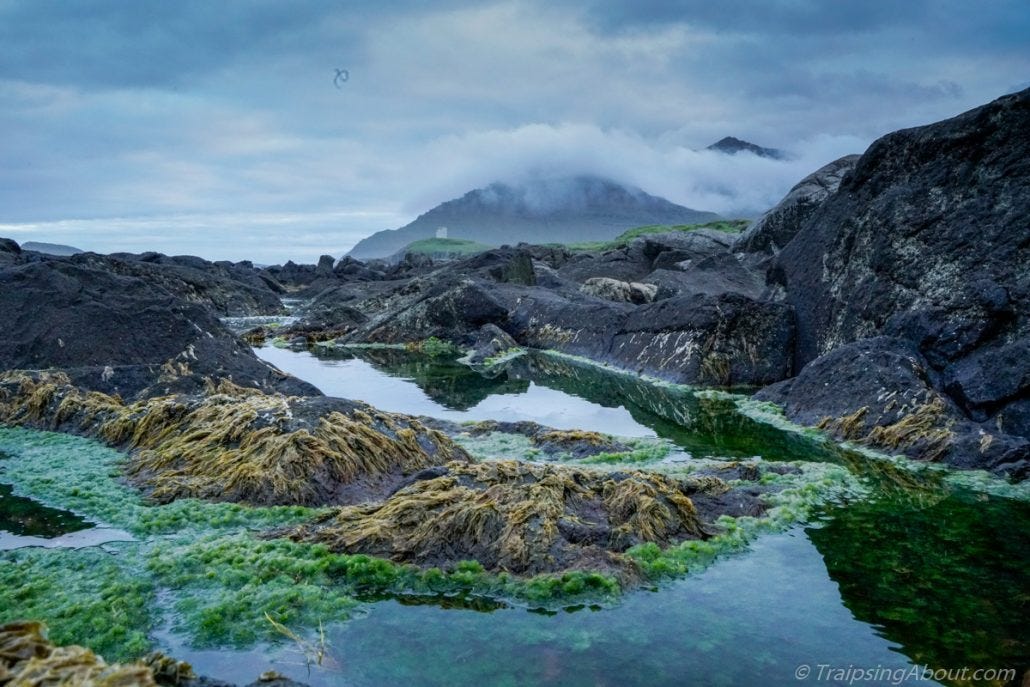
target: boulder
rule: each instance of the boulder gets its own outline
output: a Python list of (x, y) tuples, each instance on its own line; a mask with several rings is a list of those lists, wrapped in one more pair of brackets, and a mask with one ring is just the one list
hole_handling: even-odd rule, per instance
[(508, 333), (491, 323), (487, 323), (480, 328), (472, 345), (472, 352), (467, 356), (467, 361), (474, 365), (483, 364), (488, 360), (513, 349), (519, 348), (518, 344)]
[(335, 258), (330, 255), (321, 255), (315, 269), (316, 274), (324, 277), (333, 275), (334, 271)]
[(836, 192), (845, 175), (853, 169), (861, 155), (848, 155), (825, 165), (796, 184), (780, 202), (744, 230), (734, 243), (734, 251), (775, 253), (792, 240), (804, 223), (829, 196)]
[(649, 303), (655, 300), (658, 289), (657, 285), (634, 282), (626, 282), (604, 277), (596, 277), (586, 280), (579, 290), (583, 293), (610, 301), (640, 304)]
[(837, 191), (820, 204), (776, 258), (771, 276), (798, 313), (797, 368), (844, 343), (886, 332), (915, 341), (929, 362), (939, 368), (995, 342), (1030, 337), (1030, 154), (1030, 88), (942, 122), (891, 133), (875, 142), (842, 180)]
[(495, 297), (487, 284), (472, 279), (444, 280), (431, 284), (425, 290), (419, 289), (406, 298), (398, 298), (382, 313), (374, 317), (348, 340), (390, 343), (400, 343), (423, 340), (433, 337), (461, 344), (469, 343), (474, 333), (483, 325), (489, 323), (502, 323), (507, 320), (508, 310)]
[(780, 380), (789, 374), (794, 333), (793, 314), (789, 306), (761, 301), (734, 294), (714, 296), (699, 294), (690, 296), (671, 298), (638, 308), (631, 312), (613, 337), (609, 358), (621, 366), (682, 383), (716, 386), (756, 386)]

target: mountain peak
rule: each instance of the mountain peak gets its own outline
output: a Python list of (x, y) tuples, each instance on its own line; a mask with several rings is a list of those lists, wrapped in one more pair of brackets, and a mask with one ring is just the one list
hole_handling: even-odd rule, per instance
[(785, 156), (784, 152), (777, 149), (761, 147), (753, 143), (736, 138), (731, 136), (727, 136), (708, 146), (706, 149), (732, 155), (741, 152), (749, 152), (757, 156), (775, 159), (783, 159)]
[(523, 241), (533, 243), (591, 241), (609, 240), (630, 228), (651, 224), (691, 224), (716, 219), (717, 215), (680, 206), (663, 198), (651, 195), (638, 188), (592, 174), (556, 177), (534, 177), (518, 182), (497, 181), (440, 204), (401, 229), (379, 232), (359, 242), (350, 253), (353, 258), (366, 259), (391, 255), (414, 241), (435, 236), (438, 229), (446, 228), (448, 238), (464, 239), (495, 246)]

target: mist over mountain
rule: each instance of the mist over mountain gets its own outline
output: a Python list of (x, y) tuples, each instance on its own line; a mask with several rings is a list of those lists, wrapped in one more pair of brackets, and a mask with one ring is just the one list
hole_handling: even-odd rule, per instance
[(706, 149), (732, 155), (742, 152), (748, 152), (757, 156), (780, 160), (786, 157), (785, 152), (777, 149), (763, 147), (747, 141), (730, 136), (727, 136), (708, 146)]
[(458, 198), (440, 204), (399, 229), (378, 232), (360, 241), (348, 254), (359, 259), (385, 257), (395, 253), (414, 241), (435, 236), (439, 228), (446, 227), (448, 238), (467, 239), (490, 245), (514, 244), (520, 242), (540, 243), (609, 240), (629, 228), (649, 224), (689, 224), (717, 219), (718, 215), (681, 206), (633, 187), (595, 176), (579, 175), (568, 177), (534, 179), (516, 184), (498, 182), (471, 191)]

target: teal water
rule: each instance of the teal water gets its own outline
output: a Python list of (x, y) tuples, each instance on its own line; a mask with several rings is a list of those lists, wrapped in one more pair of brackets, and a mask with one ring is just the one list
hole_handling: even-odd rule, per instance
[[(679, 387), (666, 387), (545, 356), (526, 356), (489, 379), (455, 363), (384, 350), (314, 356), (306, 352), (264, 348), (258, 354), (331, 394), (366, 400), (383, 409), (453, 419), (530, 419), (554, 426), (669, 439), (687, 454), (843, 463), (863, 479), (870, 497), (827, 505), (809, 523), (758, 538), (747, 551), (722, 558), (700, 573), (630, 592), (614, 604), (540, 612), (515, 604), (419, 598), (364, 600), (352, 620), (327, 624), (323, 665), (310, 665), (292, 642), (241, 649), (195, 647), (167, 623), (151, 634), (156, 643), (211, 677), (245, 684), (270, 667), (312, 685), (678, 685), (937, 684), (922, 677), (923, 664), (934, 670), (970, 668), (1026, 670), (1030, 655), (1030, 503), (948, 477), (866, 459), (860, 454), (755, 420), (737, 411), (731, 399), (699, 397)], [(941, 675), (943, 684), (1005, 684), (1005, 680), (960, 680)], [(880, 671), (869, 679), (856, 680), (841, 673), (850, 668)], [(794, 677), (803, 664), (811, 671), (804, 681)], [(316, 628), (303, 628), (310, 640)]]
[(831, 667), (884, 668), (862, 684), (913, 682), (912, 666), (954, 669), (966, 667), (1028, 669), (1030, 651), (1030, 503), (991, 495), (887, 465), (873, 467), (858, 454), (756, 421), (732, 409), (726, 400), (698, 398), (677, 387), (657, 387), (635, 378), (539, 355), (525, 356), (489, 381), (456, 362), (432, 360), (393, 350), (336, 351), (322, 355), (264, 347), (258, 354), (334, 395), (362, 398), (388, 410), (461, 419), (525, 419), (614, 433), (615, 417), (624, 435), (665, 437), (692, 455), (842, 462), (859, 472), (874, 491), (871, 499), (828, 507), (817, 523), (760, 539), (746, 554), (730, 557), (703, 572), (647, 592), (632, 592), (616, 608), (540, 615), (516, 608), (483, 613), (392, 601), (373, 604), (363, 619), (352, 621), (329, 636), (338, 667), (319, 673), (318, 684), (356, 684), (755, 685), (798, 684), (793, 671), (805, 663), (833, 685)]

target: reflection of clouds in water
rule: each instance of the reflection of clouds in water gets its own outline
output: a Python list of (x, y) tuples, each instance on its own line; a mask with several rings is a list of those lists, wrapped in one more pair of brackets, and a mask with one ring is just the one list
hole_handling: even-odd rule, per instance
[(636, 422), (624, 407), (607, 408), (568, 394), (531, 383), (527, 392), (516, 395), (497, 395), (488, 397), (465, 414), (471, 416), (462, 419), (487, 419), (513, 421), (529, 420), (560, 429), (586, 429), (623, 436), (655, 436), (654, 432)]
[(629, 437), (656, 436), (652, 430), (636, 422), (625, 408), (607, 408), (578, 397), (531, 383), (525, 392), (515, 393), (508, 389), (503, 393), (492, 394), (467, 411), (451, 410), (429, 397), (413, 380), (387, 375), (361, 359), (320, 359), (309, 353), (267, 346), (256, 350), (261, 358), (298, 377), (313, 384), (327, 395), (364, 401), (384, 411), (430, 416), (457, 422), (485, 420), (510, 421), (532, 421), (560, 429), (582, 429)]

